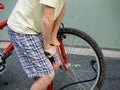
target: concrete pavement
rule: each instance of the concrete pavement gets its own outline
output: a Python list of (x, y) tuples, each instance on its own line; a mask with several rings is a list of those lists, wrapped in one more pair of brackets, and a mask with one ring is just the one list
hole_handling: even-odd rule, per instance
[[(0, 90), (29, 90), (31, 85), (33, 81), (33, 79), (28, 79), (25, 73), (22, 68), (20, 63), (17, 57), (16, 56), (15, 52), (11, 55), (13, 56), (10, 56), (8, 61), (7, 62), (7, 70), (1, 75), (0, 76)], [(105, 60), (106, 64), (106, 79), (104, 84), (102, 90), (120, 90), (120, 61), (119, 59), (115, 60), (117, 59), (112, 59), (108, 58)]]

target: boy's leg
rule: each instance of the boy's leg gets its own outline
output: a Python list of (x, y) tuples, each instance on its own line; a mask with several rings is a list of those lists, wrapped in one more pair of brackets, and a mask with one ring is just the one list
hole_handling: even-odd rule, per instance
[(49, 84), (50, 84), (54, 77), (54, 71), (53, 67), (50, 62), (48, 58), (46, 57), (44, 53), (43, 44), (41, 38), (39, 38), (39, 35), (23, 35), (16, 33), (10, 29), (8, 30), (10, 37), (10, 38), (14, 45), (14, 47), (21, 63), (23, 67), (23, 68), (27, 74), (29, 78), (30, 77), (41, 77), (39, 78), (35, 81), (31, 87), (31, 90), (45, 90)]
[(55, 45), (59, 45), (59, 43), (57, 39), (57, 34), (60, 26), (65, 13), (66, 7), (66, 5), (64, 5), (59, 16), (58, 17), (55, 21), (52, 34), (52, 40), (51, 44)]
[(59, 47), (57, 47), (57, 51), (55, 55), (52, 57), (54, 57), (54, 61), (53, 66), (55, 73), (57, 71), (62, 64), (61, 62), (61, 58), (59, 52)]
[[(31, 88), (31, 90), (45, 90), (46, 88), (44, 87), (48, 87), (48, 84), (49, 86), (52, 81), (54, 77), (54, 74), (51, 75), (42, 77), (36, 77), (34, 78), (35, 82), (33, 84)], [(55, 63), (54, 61), (53, 66), (55, 72), (58, 70), (61, 65), (60, 57), (58, 53), (57, 52), (54, 56)], [(44, 81), (44, 82), (43, 83), (43, 81)], [(41, 87), (40, 88), (40, 86), (41, 86)]]
[(32, 86), (31, 85), (31, 90), (46, 90), (49, 85), (53, 79), (54, 78), (54, 74), (50, 74), (52, 75), (40, 77), (36, 78), (36, 79)]

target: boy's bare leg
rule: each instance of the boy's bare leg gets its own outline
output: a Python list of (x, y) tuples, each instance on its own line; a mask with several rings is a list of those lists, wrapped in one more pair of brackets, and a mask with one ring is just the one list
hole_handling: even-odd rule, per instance
[[(36, 77), (34, 78), (35, 82), (33, 84), (31, 88), (31, 90), (46, 90), (47, 88), (50, 84), (54, 78), (54, 74), (53, 74), (49, 76), (40, 77)], [(53, 67), (55, 72), (58, 70), (61, 65), (61, 62), (54, 64), (53, 62)]]
[(52, 74), (48, 76), (39, 77), (35, 78), (35, 81), (31, 87), (31, 89), (29, 90), (46, 90), (49, 85), (53, 79), (54, 78), (54, 74)]
[(58, 40), (57, 39), (57, 34), (61, 24), (63, 18), (65, 13), (66, 7), (66, 5), (63, 6), (65, 7), (63, 7), (61, 12), (57, 19), (56, 20), (54, 24), (53, 30), (52, 33), (52, 37), (51, 44), (55, 45), (56, 46), (60, 45), (59, 44)]
[(59, 63), (57, 63), (53, 64), (54, 71), (56, 72), (62, 64), (60, 61)]

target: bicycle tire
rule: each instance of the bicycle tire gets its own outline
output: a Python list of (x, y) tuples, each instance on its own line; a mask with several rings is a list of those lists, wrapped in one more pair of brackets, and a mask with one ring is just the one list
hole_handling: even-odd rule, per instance
[[(68, 70), (59, 70), (56, 74), (56, 76), (54, 82), (54, 90), (100, 90), (102, 87), (103, 83), (105, 79), (105, 63), (103, 54), (100, 48), (96, 42), (90, 36), (84, 32), (83, 31), (72, 28), (62, 28), (59, 30), (58, 37), (59, 35), (61, 40), (62, 39), (67, 56), (67, 57), (70, 61), (70, 65), (71, 64)], [(89, 65), (89, 64), (95, 61), (96, 63), (92, 66)], [(95, 73), (96, 71), (96, 76), (93, 78), (96, 80), (92, 81), (92, 80)], [(69, 79), (68, 77), (69, 77), (68, 72), (71, 75)], [(76, 80), (71, 80), (75, 77)], [(89, 52), (91, 53), (89, 54), (88, 54)], [(90, 77), (90, 79), (87, 78)], [(86, 78), (85, 79), (85, 80), (82, 79)], [(77, 60), (75, 59), (78, 58)], [(76, 72), (77, 74), (74, 73)], [(91, 82), (90, 80), (91, 78)], [(56, 83), (56, 87), (55, 85)], [(91, 52), (92, 51), (92, 54)], [(78, 63), (75, 63), (76, 62)]]

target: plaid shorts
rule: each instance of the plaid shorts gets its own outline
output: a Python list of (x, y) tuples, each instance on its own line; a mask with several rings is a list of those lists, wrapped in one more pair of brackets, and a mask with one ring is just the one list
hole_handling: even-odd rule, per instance
[[(46, 56), (44, 53), (43, 43), (43, 39), (41, 34), (19, 34), (10, 29), (9, 28), (8, 33), (13, 44), (16, 52), (21, 63), (25, 72), (26, 72), (29, 78), (36, 77), (44, 76), (49, 75), (55, 72), (54, 71), (54, 70), (52, 65), (50, 61)], [(59, 63), (60, 61), (60, 59), (57, 53), (54, 56), (55, 63)]]

